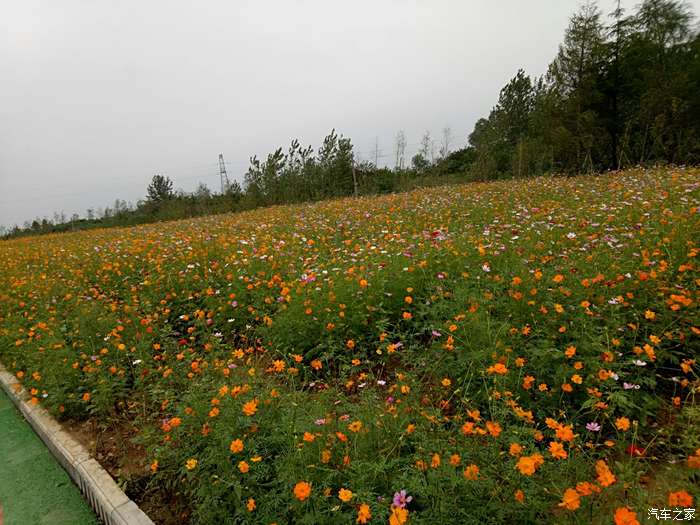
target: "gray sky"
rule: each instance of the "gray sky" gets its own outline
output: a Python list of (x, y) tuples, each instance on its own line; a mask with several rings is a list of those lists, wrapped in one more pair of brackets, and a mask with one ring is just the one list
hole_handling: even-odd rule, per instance
[[(416, 151), (423, 131), (430, 130), (437, 139), (445, 126), (452, 127), (454, 148), (463, 145), (477, 118), (487, 114), (504, 83), (522, 66), (531, 75), (542, 74), (556, 52), (568, 20), (579, 4), (576, 0), (288, 0), (168, 1), (144, 0), (2, 0), (0, 14), (0, 225), (10, 225), (59, 212), (84, 214), (86, 209), (111, 206), (116, 197), (134, 202), (142, 197), (152, 175), (159, 172), (172, 178), (176, 187), (190, 192), (201, 180), (215, 190), (219, 184), (217, 158), (223, 152), (231, 176), (241, 181), (252, 153), (261, 156), (295, 138), (316, 148), (331, 127), (350, 137), (361, 158), (369, 158), (377, 137), (386, 161), (393, 157), (396, 131), (405, 130), (408, 158)], [(602, 0), (603, 12), (611, 11), (613, 1)], [(700, 0), (690, 2), (698, 13)]]

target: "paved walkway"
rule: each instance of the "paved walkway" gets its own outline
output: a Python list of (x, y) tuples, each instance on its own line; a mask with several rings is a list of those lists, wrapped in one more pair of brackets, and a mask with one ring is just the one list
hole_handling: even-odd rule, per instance
[(14, 406), (0, 387), (0, 524), (11, 525), (91, 525), (99, 523), (89, 506), (83, 499), (78, 489)]

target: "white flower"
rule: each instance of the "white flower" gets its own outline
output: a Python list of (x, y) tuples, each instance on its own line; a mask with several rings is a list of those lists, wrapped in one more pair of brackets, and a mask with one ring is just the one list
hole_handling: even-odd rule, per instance
[(647, 363), (641, 360), (638, 359), (633, 361), (633, 363), (637, 366), (638, 366), (642, 367), (647, 365)]
[(138, 359), (132, 362), (133, 365), (137, 365), (143, 362), (141, 361), (143, 360)]

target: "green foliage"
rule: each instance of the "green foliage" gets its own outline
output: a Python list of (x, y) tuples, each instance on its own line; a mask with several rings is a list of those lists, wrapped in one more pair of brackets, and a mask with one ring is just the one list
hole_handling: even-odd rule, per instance
[[(422, 189), (409, 193), (285, 206), (165, 224), (4, 241), (0, 248), (0, 361), (21, 381), (34, 400), (62, 419), (90, 420), (104, 430), (126, 420), (135, 431), (124, 442), (142, 445), (141, 454), (128, 458), (119, 479), (150, 512), (164, 507), (180, 523), (356, 523), (359, 503), (369, 504), (375, 522), (387, 522), (393, 494), (403, 489), (411, 495), (410, 523), (610, 523), (616, 508), (626, 505), (640, 513), (664, 505), (671, 491), (688, 490), (697, 498), (697, 472), (687, 462), (700, 446), (697, 403), (699, 338), (697, 244), (700, 173), (699, 169), (632, 170), (595, 177), (545, 177)], [(616, 476), (615, 482), (581, 498), (579, 509), (561, 508), (563, 492), (583, 482), (598, 483), (595, 464), (603, 459)], [(517, 466), (522, 457), (537, 454), (544, 460), (536, 472), (524, 473)], [(476, 153), (467, 149), (443, 160), (461, 167)], [(301, 502), (292, 491), (301, 480), (311, 483), (311, 495)], [(567, 457), (554, 456), (551, 442), (563, 446)], [(341, 487), (354, 493), (347, 503), (338, 497)], [(200, 199), (216, 200), (202, 187)], [(630, 445), (645, 451), (630, 456)]]
[(147, 186), (147, 198), (152, 203), (159, 203), (167, 200), (173, 197), (173, 182), (167, 177), (158, 174), (153, 176), (151, 183)]
[(572, 17), (563, 42), (546, 75), (532, 82), (521, 69), (501, 92), (498, 103), (487, 119), (479, 120), (468, 140), (478, 153), (473, 172), (480, 178), (509, 175), (524, 176), (554, 171), (585, 172), (619, 168), (644, 163), (663, 162), (692, 164), (700, 161), (700, 122), (697, 117), (700, 103), (700, 79), (698, 75), (698, 35), (691, 30), (692, 15), (684, 3), (667, 0), (646, 0), (635, 14), (625, 18), (621, 10), (613, 11), (611, 24), (605, 26), (600, 11), (595, 4), (586, 4)]

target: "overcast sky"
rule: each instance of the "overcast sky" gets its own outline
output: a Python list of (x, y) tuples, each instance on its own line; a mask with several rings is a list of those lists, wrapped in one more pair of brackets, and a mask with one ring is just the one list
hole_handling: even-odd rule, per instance
[[(253, 0), (203, 1), (98, 0), (3, 0), (0, 6), (0, 225), (9, 225), (60, 212), (85, 214), (85, 209), (111, 206), (116, 198), (137, 202), (155, 172), (169, 176), (177, 187), (191, 192), (201, 180), (215, 190), (219, 185), (217, 158), (223, 152), (231, 178), (241, 181), (251, 155), (261, 156), (295, 138), (316, 148), (331, 127), (351, 138), (361, 159), (372, 157), (376, 139), (386, 161), (393, 157), (396, 131), (405, 130), (408, 158), (416, 152), (422, 133), (429, 129), (437, 140), (445, 125), (453, 129), (453, 148), (463, 145), (476, 120), (488, 113), (504, 83), (522, 66), (531, 75), (542, 74), (556, 52), (568, 20), (580, 3), (573, 0)], [(610, 12), (613, 1), (602, 0), (603, 12)], [(637, 3), (629, 0), (622, 4), (630, 9)], [(690, 2), (698, 13), (700, 0)]]

